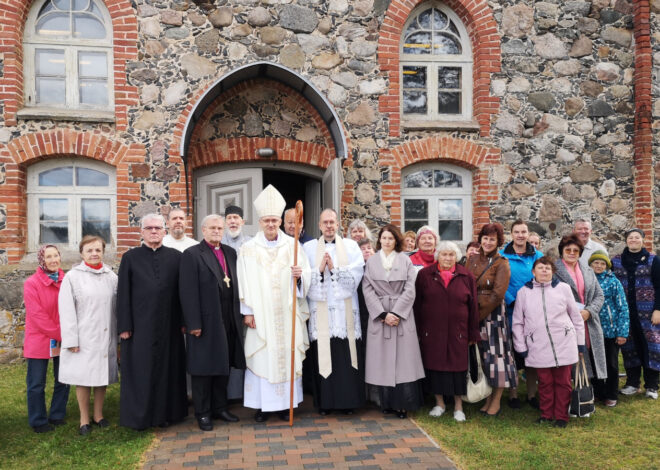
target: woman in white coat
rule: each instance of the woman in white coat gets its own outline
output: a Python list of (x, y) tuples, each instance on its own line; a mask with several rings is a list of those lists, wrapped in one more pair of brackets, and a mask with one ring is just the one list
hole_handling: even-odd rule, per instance
[(100, 427), (106, 427), (110, 424), (103, 416), (103, 405), (107, 386), (118, 381), (117, 359), (116, 305), (117, 275), (102, 262), (106, 242), (101, 237), (88, 235), (81, 240), (79, 248), (83, 261), (74, 267), (65, 275), (59, 295), (59, 306), (62, 340), (60, 366), (60, 382), (76, 386), (76, 395), (80, 411), (80, 435), (88, 435), (91, 431), (89, 410), (91, 389), (94, 386), (94, 424)]

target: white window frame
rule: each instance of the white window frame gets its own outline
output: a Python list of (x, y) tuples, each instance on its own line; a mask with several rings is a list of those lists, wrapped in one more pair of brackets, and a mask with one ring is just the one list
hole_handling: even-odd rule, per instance
[[(402, 31), (401, 41), (399, 46), (400, 114), (403, 121), (472, 121), (473, 115), (473, 61), (472, 48), (468, 33), (461, 20), (451, 9), (440, 3), (430, 2), (414, 9), (407, 20)], [(460, 36), (462, 51), (462, 55), (424, 55), (404, 54), (404, 34), (410, 24), (414, 20), (423, 12), (434, 7), (443, 13), (455, 24)], [(426, 66), (427, 82), (427, 114), (404, 113), (403, 90), (403, 70), (404, 66)], [(443, 114), (438, 112), (437, 93), (438, 87), (437, 72), (438, 66), (460, 68), (462, 76), (461, 101), (461, 114)]]
[[(44, 110), (45, 114), (66, 114), (66, 111), (76, 110), (89, 112), (88, 116), (83, 115), (81, 120), (95, 120), (90, 118), (98, 117), (100, 121), (106, 121), (114, 117), (114, 70), (112, 21), (104, 2), (99, 0), (90, 0), (98, 6), (101, 11), (106, 32), (105, 38), (93, 39), (74, 39), (66, 37), (47, 37), (36, 34), (35, 29), (39, 11), (48, 0), (37, 0), (31, 8), (25, 25), (24, 42), (24, 106), (29, 109), (25, 112), (19, 111), (19, 117), (37, 117), (38, 112), (33, 116), (36, 110)], [(35, 53), (37, 49), (63, 50), (65, 57), (65, 104), (37, 104)], [(108, 89), (107, 104), (103, 106), (84, 104), (79, 103), (78, 55), (80, 51), (87, 52), (105, 52), (107, 61), (107, 85)]]
[[(116, 214), (116, 171), (114, 167), (97, 161), (80, 159), (53, 159), (37, 163), (29, 167), (27, 172), (28, 226), (28, 251), (33, 252), (39, 250), (40, 242), (39, 200), (43, 198), (68, 199), (68, 226), (69, 238), (68, 243), (55, 244), (64, 250), (77, 250), (79, 241), (82, 237), (82, 228), (81, 199), (99, 199), (110, 200), (110, 220), (111, 240), (107, 247), (112, 248), (116, 246), (117, 233)], [(39, 186), (39, 174), (45, 171), (70, 166), (77, 168), (86, 168), (104, 173), (109, 176), (108, 186), (101, 187), (83, 186)]]
[[(436, 230), (438, 226), (438, 200), (461, 200), (463, 214), (462, 223), (462, 239), (453, 241), (466, 246), (472, 239), (473, 216), (472, 211), (472, 173), (464, 168), (452, 165), (440, 163), (422, 163), (403, 168), (401, 182), (401, 211), (402, 225), (405, 231), (405, 201), (425, 199), (428, 201), (428, 224)], [(405, 188), (405, 176), (423, 170), (441, 170), (457, 174), (462, 178), (462, 188)]]

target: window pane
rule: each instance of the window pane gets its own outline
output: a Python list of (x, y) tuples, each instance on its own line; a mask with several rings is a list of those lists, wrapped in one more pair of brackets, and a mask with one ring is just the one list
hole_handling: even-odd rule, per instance
[(69, 166), (70, 167), (61, 167), (45, 171), (39, 174), (39, 186), (73, 186), (73, 167)]
[(65, 76), (65, 65), (64, 50), (38, 49), (35, 52), (35, 60), (36, 74), (39, 76), (48, 75)]
[(427, 110), (427, 92), (409, 91), (403, 91), (403, 109), (404, 113), (409, 114), (426, 114)]
[(434, 170), (434, 187), (439, 188), (449, 188), (454, 187), (458, 188), (462, 187), (462, 177), (454, 173), (442, 170)]
[(424, 199), (406, 199), (404, 202), (404, 219), (421, 219), (428, 220), (428, 200)]
[(75, 11), (83, 11), (88, 9), (89, 7), (89, 0), (73, 0), (73, 8), (71, 8)]
[(85, 168), (76, 167), (76, 186), (109, 186), (109, 176), (102, 172), (96, 170)]
[(107, 71), (107, 56), (105, 52), (98, 52), (80, 51), (78, 54), (79, 76), (82, 78), (106, 78), (108, 74)]
[(65, 83), (64, 79), (51, 78), (37, 77), (36, 82), (36, 99), (38, 104), (65, 104)]
[(425, 11), (420, 14), (419, 15), (417, 19), (419, 26), (424, 29), (431, 29), (431, 21), (432, 9), (430, 9)]
[(411, 230), (415, 232), (416, 232), (423, 226), (428, 224), (429, 223), (425, 220), (421, 221), (416, 221), (406, 220), (404, 223), (404, 232), (407, 231)]
[(446, 28), (448, 21), (447, 16), (443, 13), (438, 10), (434, 9), (433, 12), (433, 26), (435, 30), (441, 30), (445, 28)]
[(426, 76), (426, 67), (420, 66), (403, 66), (403, 88), (417, 88), (426, 89), (426, 85), (427, 81)]
[(434, 33), (433, 54), (461, 54), (461, 47), (458, 39), (443, 33)]
[(404, 181), (404, 188), (432, 188), (432, 170), (422, 170), (406, 175)]
[(82, 236), (89, 235), (97, 235), (102, 237), (107, 243), (111, 243), (110, 212), (110, 201), (103, 199), (81, 199), (82, 228)]
[(106, 81), (92, 80), (80, 80), (79, 96), (81, 104), (96, 105), (103, 106), (108, 104), (108, 98), (107, 83)]
[(57, 8), (61, 10), (66, 11), (70, 10), (70, 0), (53, 0), (54, 5), (55, 4)]
[(70, 36), (70, 24), (69, 15), (65, 13), (51, 13), (37, 22), (36, 30), (37, 34), (47, 36)]
[(461, 93), (442, 92), (438, 92), (438, 112), (441, 114), (461, 114)]
[(98, 39), (105, 38), (106, 34), (105, 28), (102, 22), (97, 19), (85, 14), (73, 14), (74, 26), (74, 38)]
[(417, 32), (407, 37), (404, 46), (403, 50), (404, 54), (429, 54), (431, 47), (431, 32)]
[(461, 89), (462, 84), (461, 75), (461, 67), (438, 67), (438, 89)]
[(462, 240), (463, 225), (462, 221), (446, 221), (440, 220), (438, 223), (438, 231), (441, 240), (445, 240), (456, 241)]
[(40, 230), (39, 243), (68, 243), (68, 199), (39, 199), (39, 212)]
[(462, 219), (462, 199), (438, 199), (438, 219), (441, 220), (452, 220), (450, 219), (458, 220)]

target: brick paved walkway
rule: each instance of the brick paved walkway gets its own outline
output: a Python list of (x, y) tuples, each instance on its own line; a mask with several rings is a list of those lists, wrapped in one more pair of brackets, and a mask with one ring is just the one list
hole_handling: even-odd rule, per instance
[(189, 417), (182, 423), (167, 429), (157, 431), (157, 441), (146, 454), (143, 468), (147, 470), (189, 468), (254, 469), (284, 467), (291, 469), (404, 469), (455, 469), (454, 465), (433, 441), (426, 436), (411, 420), (384, 415), (373, 406), (349, 416), (334, 414), (322, 417), (311, 407), (312, 398), (307, 395), (301, 409), (297, 410), (293, 428), (273, 415), (266, 423), (259, 424), (253, 421), (253, 411), (234, 404), (232, 411), (242, 419), (234, 425), (215, 420), (213, 432), (200, 432), (193, 417)]

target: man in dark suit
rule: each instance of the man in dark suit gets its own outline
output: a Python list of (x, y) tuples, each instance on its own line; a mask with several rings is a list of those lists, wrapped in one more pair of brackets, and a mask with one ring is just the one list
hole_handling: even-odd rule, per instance
[(187, 370), (191, 376), (193, 405), (200, 429), (207, 431), (213, 430), (212, 418), (232, 422), (239, 419), (227, 409), (227, 386), (230, 367), (245, 369), (245, 358), (243, 350), (242, 328), (236, 271), (236, 250), (220, 243), (223, 235), (224, 221), (220, 215), (212, 214), (202, 220), (203, 239), (199, 244), (189, 248), (182, 254), (179, 285), (185, 325), (187, 330)]

